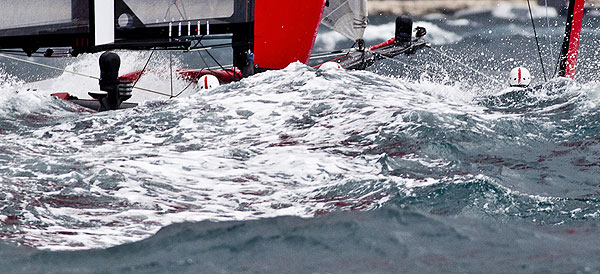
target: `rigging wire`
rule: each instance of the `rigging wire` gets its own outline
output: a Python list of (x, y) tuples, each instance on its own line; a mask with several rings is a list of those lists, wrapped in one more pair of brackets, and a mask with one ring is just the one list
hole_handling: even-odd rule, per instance
[(347, 52), (337, 51), (333, 51), (331, 52), (314, 54), (309, 57), (310, 60), (326, 58), (331, 57), (337, 57), (342, 55), (346, 55), (349, 53)]
[(169, 65), (170, 71), (169, 69), (170, 75), (170, 98), (173, 98), (173, 77), (172, 60), (172, 54), (169, 50)]
[[(237, 80), (236, 72), (235, 74), (235, 69), (231, 70), (226, 70), (210, 52), (211, 51), (206, 50), (206, 52), (211, 58), (223, 71), (227, 71), (227, 74), (231, 76), (234, 82), (235, 81)], [(202, 41), (198, 41), (199, 44), (203, 47), (205, 46), (200, 42)], [(208, 68), (208, 65), (207, 66)]]
[[(548, 33), (547, 38), (549, 46), (550, 54), (551, 57), (554, 56), (553, 49), (553, 45), (551, 35), (551, 33)], [(548, 5), (547, 0), (544, 0), (546, 17), (547, 25), (548, 29), (551, 30), (550, 22), (549, 18), (548, 9)]]
[(183, 10), (184, 18), (186, 18), (186, 20), (189, 20), (187, 16), (187, 14), (185, 6), (183, 1), (180, 1), (181, 5)]
[(154, 50), (152, 50), (150, 55), (147, 60), (144, 66), (140, 72), (140, 74), (137, 78), (133, 84), (133, 87), (134, 89), (136, 85), (144, 73), (151, 59), (153, 54), (154, 54)]
[[(549, 17), (548, 12), (548, 5), (547, 0), (544, 0), (544, 1), (546, 16), (547, 25), (548, 29), (551, 29)], [(553, 49), (553, 45), (551, 37), (551, 33), (550, 32), (547, 36), (548, 41), (550, 48), (549, 46), (550, 52), (550, 56), (552, 57), (554, 56)], [(554, 68), (553, 76), (557, 75), (557, 70), (559, 65), (560, 59), (560, 53), (557, 58), (557, 62), (555, 63)]]
[(27, 60), (22, 59), (11, 56), (6, 55), (4, 54), (0, 54), (0, 57), (2, 57), (16, 61), (17, 61), (34, 65), (47, 68), (65, 72), (68, 73), (76, 75), (93, 79), (98, 80), (101, 78), (97, 77), (80, 73), (52, 66)]
[(187, 19), (187, 16), (184, 17), (184, 15), (181, 11), (178, 5), (179, 0), (174, 0), (172, 4), (169, 5), (165, 14), (164, 20), (167, 20), (167, 16), (171, 13), (170, 12), (171, 9), (174, 5), (177, 10), (179, 14), (182, 19)]
[(503, 83), (496, 79), (488, 75), (483, 73), (464, 63), (458, 60), (439, 50), (428, 45), (425, 46), (454, 62), (476, 73), (489, 79), (490, 80), (502, 85)]
[(544, 64), (540, 47), (539, 42), (539, 41), (535, 25), (532, 11), (531, 7), (530, 0), (527, 0), (529, 11), (530, 16), (534, 32), (534, 34), (538, 51), (538, 53), (540, 61), (542, 68), (544, 79), (544, 81), (547, 81), (547, 79)]
[(172, 65), (171, 56), (171, 52), (169, 52), (170, 56), (170, 68), (171, 86), (171, 92), (170, 99), (179, 97), (185, 91), (195, 82), (190, 79), (188, 85), (187, 85), (179, 92), (175, 95), (173, 95), (173, 77)]
[[(44, 64), (10, 56), (3, 54), (0, 53), (0, 57), (2, 57), (16, 61), (30, 64), (42, 67), (76, 75), (93, 79), (98, 80), (101, 78), (97, 77), (80, 73), (73, 71), (68, 70)], [(159, 91), (155, 91), (155, 90), (138, 87), (135, 87), (136, 89), (156, 94), (165, 96), (169, 96), (170, 95)]]
[(173, 97), (178, 97), (184, 92), (194, 83), (193, 81), (189, 81), (188, 85), (178, 93)]
[(208, 64), (206, 60), (200, 51), (198, 51), (198, 53), (203, 62), (207, 68), (208, 70), (212, 72), (212, 69)]
[(175, 4), (175, 8), (176, 7), (182, 19), (188, 19), (186, 18), (185, 18), (181, 10), (178, 6), (176, 2)]
[[(559, 49), (559, 52), (557, 56), (556, 61), (554, 68), (554, 76), (558, 75), (558, 70), (560, 65), (561, 57), (562, 57), (561, 54), (562, 54)], [(569, 18), (567, 18), (567, 21), (565, 22), (568, 26), (569, 22)]]

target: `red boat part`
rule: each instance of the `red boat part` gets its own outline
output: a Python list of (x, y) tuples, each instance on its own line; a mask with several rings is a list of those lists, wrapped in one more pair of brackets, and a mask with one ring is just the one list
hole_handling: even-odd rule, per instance
[(117, 78), (121, 81), (126, 81), (135, 82), (140, 78), (143, 73), (147, 72), (147, 70), (140, 70), (133, 72), (122, 75)]
[(198, 82), (199, 78), (205, 75), (212, 75), (216, 77), (222, 83), (228, 83), (242, 79), (242, 74), (240, 70), (231, 68), (233, 69), (219, 70), (197, 69), (178, 69), (177, 71), (184, 79), (195, 82)]
[(283, 69), (291, 63), (298, 61), (307, 64), (312, 51), (326, 2), (325, 0), (286, 1), (278, 0), (255, 0), (255, 7), (254, 51), (255, 57), (255, 65), (261, 68), (270, 69)]
[[(197, 69), (179, 69), (175, 71), (181, 75), (183, 79), (194, 82), (197, 82), (199, 78), (205, 75), (212, 75), (218, 78), (221, 83), (229, 83), (238, 80), (242, 79), (242, 75), (240, 71), (232, 68), (233, 69), (219, 70)], [(119, 81), (129, 81), (134, 82), (142, 76), (142, 74), (147, 72), (148, 70), (144, 71), (140, 70), (131, 73), (125, 74), (119, 77)]]
[(372, 50), (378, 49), (386, 46), (391, 45), (395, 42), (395, 38), (394, 37), (386, 41), (381, 43), (367, 48), (367, 49)]
[(574, 78), (577, 58), (584, 11), (585, 0), (570, 0), (568, 11), (567, 21), (561, 55), (561, 61), (559, 67), (559, 76)]
[[(394, 36), (393, 38), (379, 44), (371, 46), (366, 49), (370, 50), (375, 50), (384, 47), (394, 44), (395, 40)], [(345, 56), (341, 56), (336, 58), (335, 58), (328, 61), (327, 62), (334, 62), (343, 57)], [(313, 68), (318, 68), (326, 62), (323, 63), (313, 66)]]
[(62, 93), (52, 93), (51, 96), (53, 96), (59, 99), (64, 100), (68, 100), (70, 95), (71, 94), (64, 92), (60, 92)]

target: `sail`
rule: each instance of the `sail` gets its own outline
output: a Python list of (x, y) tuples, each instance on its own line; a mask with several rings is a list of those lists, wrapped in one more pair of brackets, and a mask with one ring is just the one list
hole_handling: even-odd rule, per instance
[(22, 48), (28, 53), (35, 53), (38, 48), (47, 47), (71, 47), (79, 52), (94, 52), (114, 48), (148, 48), (154, 45), (170, 45), (181, 42), (180, 37), (208, 34), (209, 25), (212, 25), (211, 34), (229, 34), (239, 32), (249, 32), (253, 18), (252, 9), (255, 1), (243, 0), (19, 0), (3, 1), (0, 13), (0, 48)]
[(574, 78), (577, 58), (584, 11), (585, 0), (570, 0), (568, 9), (568, 13), (564, 39), (560, 57), (559, 72), (559, 76), (565, 77)]
[(88, 10), (88, 7), (76, 6), (81, 1), (61, 0), (22, 0), (20, 1), (4, 1), (0, 10), (0, 37), (7, 36), (17, 36), (36, 35), (46, 33), (59, 31), (63, 33), (86, 31), (89, 26), (89, 12), (82, 12)]
[(143, 24), (148, 24), (169, 21), (201, 20), (209, 18), (223, 18), (233, 16), (235, 9), (234, 7), (235, 3), (233, 0), (203, 0), (199, 1), (183, 0), (122, 0)]
[(0, 21), (0, 29), (6, 29), (31, 26), (61, 23), (66, 23), (71, 21), (71, 0), (48, 0), (44, 1), (34, 0), (21, 0), (19, 1), (4, 1), (2, 4), (3, 8), (0, 11), (1, 20)]
[(324, 0), (296, 1), (268, 0), (256, 0), (255, 10), (254, 40), (255, 66), (266, 69), (281, 69), (296, 61), (304, 63), (308, 63), (318, 31), (326, 1)]
[(325, 8), (322, 21), (321, 23), (354, 41), (362, 39), (367, 25), (367, 20), (368, 13), (367, 0), (328, 0), (329, 4)]

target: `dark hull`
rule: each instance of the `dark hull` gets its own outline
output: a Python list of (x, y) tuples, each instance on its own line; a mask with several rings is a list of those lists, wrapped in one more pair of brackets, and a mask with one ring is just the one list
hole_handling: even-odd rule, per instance
[[(99, 111), (100, 107), (100, 104), (98, 100), (88, 99), (68, 99), (67, 101), (78, 105), (95, 111)], [(130, 103), (124, 102), (122, 103), (121, 103), (118, 109), (125, 109), (132, 108), (138, 106), (138, 104), (136, 103)]]

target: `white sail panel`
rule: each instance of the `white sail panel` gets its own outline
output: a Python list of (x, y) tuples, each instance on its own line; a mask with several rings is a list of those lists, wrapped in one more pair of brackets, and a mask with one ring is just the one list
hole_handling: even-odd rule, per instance
[(363, 37), (367, 24), (368, 18), (367, 20), (368, 13), (367, 0), (329, 0), (329, 5), (325, 7), (322, 22), (325, 26), (329, 27), (350, 39), (355, 41)]
[(148, 24), (165, 21), (194, 20), (210, 18), (220, 18), (233, 16), (235, 0), (203, 0), (199, 1), (183, 0), (123, 0), (144, 24)]
[(7, 29), (21, 27), (62, 23), (70, 22), (72, 18), (71, 15), (71, 0), (12, 0), (10, 1), (3, 1), (0, 10), (0, 29)]
[(94, 0), (94, 16), (95, 28), (94, 30), (95, 46), (102, 45), (113, 43), (115, 38), (115, 33), (114, 4), (114, 0)]

